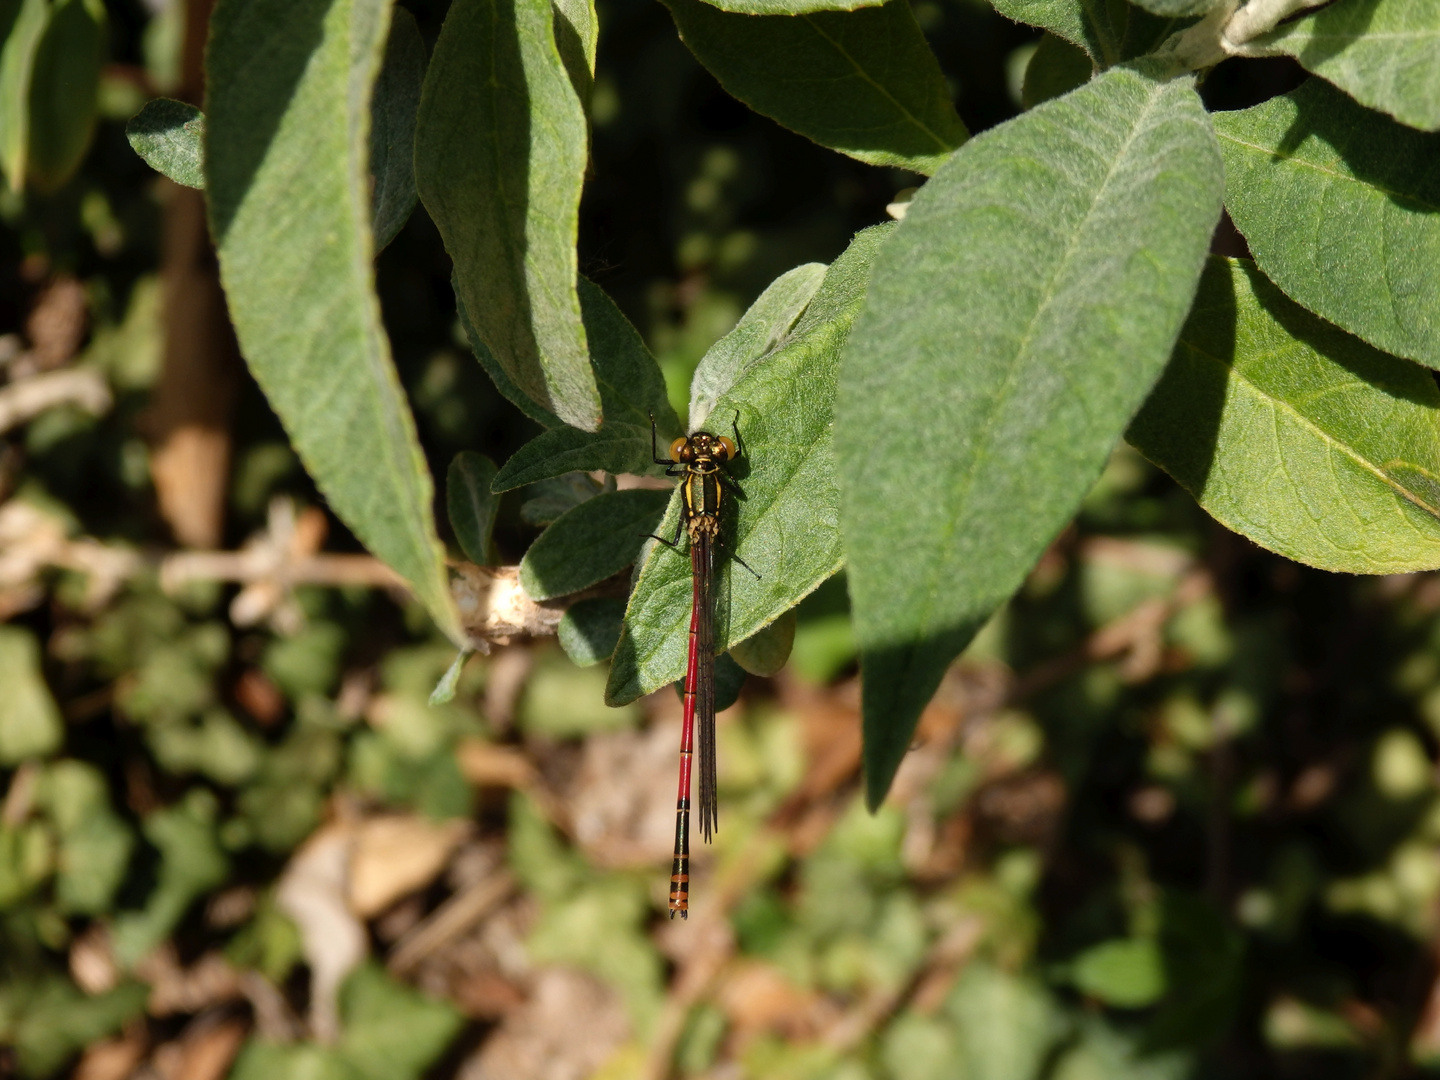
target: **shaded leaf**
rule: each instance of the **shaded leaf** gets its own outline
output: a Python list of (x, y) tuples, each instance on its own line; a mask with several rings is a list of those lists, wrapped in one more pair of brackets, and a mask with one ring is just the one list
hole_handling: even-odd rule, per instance
[(95, 124), (101, 70), (107, 50), (108, 32), (106, 13), (102, 0), (59, 0), (53, 7), (35, 53), (29, 87), (28, 150), (25, 172), (27, 182), (40, 192), (54, 192), (74, 174), (89, 147)]
[(942, 73), (905, 0), (847, 12), (820, 11), (803, 14), (761, 15), (728, 13), (702, 0), (665, 0), (684, 42), (729, 93), (766, 116), (816, 142), (866, 162), (930, 174), (968, 135), (952, 104)]
[(65, 978), (46, 979), (39, 987), (29, 987), (22, 993), (18, 1015), (14, 1017), (12, 1042), (22, 1075), (47, 1076), (56, 1072), (73, 1056), (117, 1031), (128, 1022), (143, 1015), (150, 987), (134, 982), (126, 982), (107, 991), (93, 996), (83, 994)]
[(1168, 357), (1189, 306), (1219, 210), (1222, 168), (1202, 105), (1188, 80), (1158, 82), (1124, 67), (975, 138), (920, 192), (877, 264), (871, 290), (847, 353), (836, 417), (836, 465), (842, 483), (849, 586), (862, 656), (867, 794), (872, 807), (882, 799), (909, 744), (915, 721), (952, 661), (1070, 518)]
[(520, 517), (527, 525), (548, 526), (575, 506), (604, 492), (616, 490), (615, 479), (609, 476), (603, 485), (585, 472), (573, 472), (562, 476), (539, 481), (529, 488), (531, 497), (521, 505)]
[(1027, 66), (1022, 89), (1022, 106), (1029, 110), (1043, 102), (1062, 95), (1082, 85), (1090, 79), (1094, 71), (1091, 59), (1083, 49), (1048, 31), (1042, 38)]
[(645, 539), (658, 525), (672, 494), (669, 490), (635, 489), (601, 494), (573, 508), (553, 523), (530, 547), (520, 563), (520, 583), (533, 600), (545, 600), (575, 592), (609, 578), (634, 562)]
[(652, 455), (650, 416), (655, 418), (663, 444), (679, 432), (679, 424), (670, 405), (660, 369), (632, 325), (602, 290), (582, 277), (579, 292), (605, 414), (604, 427), (594, 433), (556, 426), (520, 448), (502, 467), (492, 486), (499, 492), (577, 471), (605, 471), (613, 474), (655, 472)]
[(553, 0), (553, 23), (556, 46), (580, 101), (588, 107), (594, 76), (599, 25), (594, 0)]
[(495, 517), (499, 501), (490, 488), (498, 471), (494, 462), (484, 455), (471, 451), (462, 451), (453, 458), (447, 471), (446, 492), (448, 518), (465, 557), (475, 564), (487, 565), (491, 563), (489, 552)]
[(1043, 28), (1085, 50), (1102, 69), (1151, 52), (1181, 26), (1181, 21), (1171, 16), (1153, 14), (1124, 0), (990, 0), (996, 10), (1014, 20)]
[(619, 598), (602, 597), (581, 601), (571, 605), (562, 617), (557, 630), (559, 643), (573, 663), (579, 666), (591, 666), (607, 659), (612, 655), (619, 638), (625, 610), (625, 602)]
[(808, 13), (830, 11), (851, 11), (869, 7), (880, 6), (886, 0), (721, 0), (710, 5), (727, 12), (752, 15), (799, 15)]
[(425, 47), (414, 18), (406, 8), (395, 6), (382, 65), (375, 84), (371, 109), (370, 164), (373, 177), (373, 225), (375, 251), (383, 250), (406, 223), (417, 201), (414, 166), (416, 120), (426, 63)]
[(1076, 987), (1082, 992), (1107, 1004), (1124, 1008), (1139, 1008), (1152, 1004), (1160, 998), (1166, 989), (1165, 971), (1159, 947), (1152, 938), (1107, 940), (1084, 951), (1073, 963), (1071, 977)]
[(1440, 369), (1440, 290), (1435, 287), (1435, 268), (1440, 265), (1440, 178), (1432, 164), (1440, 155), (1440, 135), (1421, 134), (1364, 108), (1318, 78), (1292, 92), (1246, 110), (1212, 115), (1226, 167), (1226, 205), (1261, 269), (1295, 301), (1379, 348)]
[(1128, 433), (1131, 442), (1184, 485), (1213, 517), (1268, 549), (1309, 565), (1348, 573), (1395, 573), (1440, 567), (1440, 393), (1427, 371), (1369, 347), (1292, 303), (1246, 260), (1212, 260), (1169, 368)]
[(433, 487), (391, 356), (374, 291), (370, 184), (366, 164), (369, 88), (379, 70), (389, 6), (380, 0), (220, 0), (212, 22), (207, 64), (207, 188), (223, 283), (243, 354), (313, 478), (333, 509), (367, 548), (404, 577), (443, 629), (455, 639), (460, 635), (433, 516)]
[(594, 432), (601, 424), (601, 406), (576, 293), (578, 210), (587, 156), (586, 115), (555, 46), (550, 0), (457, 0), (449, 9), (426, 74), (419, 114), (415, 163), (417, 187), (453, 261), (456, 294), (476, 332), (514, 385), (536, 404), (579, 429)]
[(748, 309), (731, 331), (714, 343), (701, 359), (692, 378), (689, 412), (689, 429), (693, 431), (703, 427), (715, 403), (748, 367), (771, 351), (790, 331), (822, 283), (826, 269), (825, 264), (809, 263), (794, 268), (773, 281)]
[(795, 610), (791, 609), (749, 638), (732, 646), (730, 654), (736, 662), (749, 673), (763, 677), (772, 676), (781, 670), (789, 658), (794, 642), (796, 627)]
[(1254, 43), (1294, 56), (1308, 70), (1331, 82), (1363, 104), (1388, 113), (1407, 125), (1431, 131), (1440, 130), (1440, 0), (1344, 0), (1282, 26)]
[[(831, 457), (831, 416), (840, 355), (865, 293), (871, 262), (894, 226), (884, 225), (859, 232), (845, 253), (829, 267), (824, 282), (787, 338), (762, 364), (753, 365), (715, 406), (717, 414), (732, 415), (737, 409), (744, 452), (729, 470), (743, 496), (726, 498), (722, 507), (722, 548), (716, 553), (716, 652), (749, 637), (797, 603), (839, 568), (838, 497)], [(686, 554), (655, 544), (646, 556), (628, 605), (625, 628), (615, 654), (606, 695), (611, 704), (627, 702), (679, 678), (684, 671), (691, 600), (691, 570)], [(671, 537), (679, 519), (679, 491), (657, 533)], [(734, 549), (760, 577), (733, 566), (726, 554)]]
[(1167, 17), (1184, 17), (1201, 15), (1218, 6), (1223, 0), (1132, 0), (1136, 5), (1155, 15)]
[(203, 113), (193, 105), (167, 98), (158, 98), (150, 101), (126, 123), (126, 137), (134, 151), (154, 169), (178, 184), (197, 189), (204, 189), (204, 139), (205, 121)]

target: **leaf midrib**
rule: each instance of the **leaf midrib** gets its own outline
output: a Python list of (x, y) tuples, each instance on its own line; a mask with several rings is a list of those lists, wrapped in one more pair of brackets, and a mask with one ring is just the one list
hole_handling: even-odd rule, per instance
[(1420, 196), (1395, 190), (1362, 180), (1354, 176), (1322, 165), (1293, 153), (1283, 153), (1276, 149), (1253, 143), (1225, 132), (1217, 126), (1216, 131), (1217, 136), (1236, 145), (1256, 152), (1272, 159), (1292, 163), (1311, 170), (1384, 195), (1395, 200), (1405, 200), (1420, 206), (1427, 212), (1440, 212), (1440, 204), (1432, 203)]

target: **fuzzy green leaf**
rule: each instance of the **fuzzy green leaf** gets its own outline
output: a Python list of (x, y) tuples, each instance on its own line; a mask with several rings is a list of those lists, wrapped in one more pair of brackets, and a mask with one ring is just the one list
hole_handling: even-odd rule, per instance
[[(752, 365), (716, 404), (715, 415), (731, 416), (738, 410), (743, 453), (729, 471), (743, 494), (724, 500), (723, 548), (716, 554), (716, 652), (748, 638), (795, 605), (839, 569), (838, 495), (831, 456), (832, 410), (840, 356), (863, 299), (872, 261), (894, 226), (884, 225), (862, 231), (828, 270), (823, 283), (787, 339), (760, 364)], [(628, 604), (625, 628), (614, 656), (606, 698), (611, 704), (623, 704), (679, 678), (684, 671), (692, 594), (690, 563), (685, 554), (654, 544), (644, 562)], [(679, 491), (657, 533), (673, 536), (679, 517)], [(755, 572), (735, 566), (728, 553), (734, 550)]]
[(826, 270), (825, 264), (811, 263), (796, 267), (777, 278), (748, 309), (733, 329), (710, 347), (698, 365), (692, 379), (688, 424), (693, 431), (704, 426), (716, 403), (747, 368), (773, 350), (791, 330), (822, 283)]
[(489, 549), (498, 503), (491, 486), (497, 472), (495, 464), (487, 457), (472, 451), (463, 451), (455, 456), (447, 470), (446, 493), (448, 518), (463, 552), (472, 563), (490, 565)]
[(108, 32), (106, 13), (102, 0), (60, 0), (51, 7), (49, 18), (34, 54), (28, 93), (28, 150), (25, 167), (26, 182), (41, 192), (54, 192), (74, 174), (89, 147), (95, 124), (101, 70), (107, 50)]
[(591, 364), (576, 286), (578, 211), (587, 157), (587, 126), (584, 111), (555, 44), (550, 0), (457, 0), (450, 7), (425, 78), (418, 123), (415, 168), (420, 197), (438, 228), (454, 263), (456, 295), (482, 341), (516, 387), (538, 405), (583, 431), (595, 432), (601, 424), (601, 401)]
[(1366, 109), (1322, 80), (1312, 79), (1295, 91), (1244, 111), (1213, 114), (1226, 169), (1226, 205), (1261, 269), (1295, 301), (1381, 349), (1440, 369), (1440, 292), (1435, 283), (1440, 260), (1440, 175), (1432, 165), (1440, 156), (1440, 135), (1420, 133)]
[(1294, 57), (1307, 69), (1331, 82), (1363, 104), (1387, 112), (1406, 124), (1429, 131), (1440, 130), (1440, 0), (1343, 0), (1281, 27), (1254, 44), (1271, 47)]
[(205, 119), (203, 113), (193, 105), (167, 98), (158, 98), (150, 101), (126, 123), (126, 138), (135, 152), (155, 170), (178, 184), (197, 189), (204, 189), (204, 141)]
[(815, 142), (871, 164), (894, 166), (929, 175), (969, 135), (954, 108), (939, 65), (924, 38), (906, 0), (892, 0), (881, 7), (845, 12), (821, 11), (802, 14), (763, 15), (730, 13), (701, 0), (665, 0), (684, 42), (729, 93), (759, 112)]
[(520, 564), (520, 581), (527, 594), (534, 600), (543, 600), (578, 592), (619, 572), (634, 562), (646, 536), (654, 532), (672, 495), (668, 490), (632, 489), (599, 495), (578, 505), (554, 522), (530, 547)]
[(1204, 508), (1226, 526), (1287, 557), (1328, 570), (1351, 573), (1399, 573), (1440, 567), (1440, 391), (1427, 371), (1370, 347), (1293, 304), (1247, 260), (1212, 260), (1170, 366), (1128, 434), (1131, 442), (1184, 485)]
[(1082, 85), (1090, 79), (1094, 72), (1092, 61), (1084, 50), (1048, 31), (1042, 38), (1026, 68), (1022, 91), (1022, 106), (1031, 109), (1047, 100), (1061, 96)]
[(1120, 67), (973, 140), (918, 193), (894, 238), (882, 253), (847, 353), (836, 414), (835, 463), (842, 483), (849, 586), (863, 663), (867, 799), (878, 805), (909, 743), (915, 723), (947, 667), (1068, 521), (1170, 354), (1191, 301), (1220, 208), (1221, 163), (1203, 107), (1189, 80), (1157, 81), (1134, 69)]
[(624, 600), (612, 597), (601, 597), (573, 603), (561, 618), (557, 631), (559, 643), (573, 663), (579, 666), (592, 666), (608, 659), (613, 653), (621, 632), (625, 608)]
[(370, 89), (380, 68), (390, 7), (380, 0), (219, 0), (212, 23), (208, 59), (206, 182), (222, 277), (242, 352), (329, 505), (368, 548), (405, 578), (442, 628), (458, 640), (460, 633), (434, 520), (432, 483), (391, 355), (373, 286), (370, 178), (368, 168)]
[(650, 419), (654, 415), (661, 437), (667, 441), (679, 432), (679, 423), (668, 400), (661, 370), (636, 331), (603, 290), (581, 277), (579, 294), (605, 414), (605, 425), (597, 432), (591, 433), (564, 426), (555, 427), (521, 447), (501, 469), (494, 482), (494, 491), (503, 491), (573, 472), (602, 470), (613, 474), (653, 472)]

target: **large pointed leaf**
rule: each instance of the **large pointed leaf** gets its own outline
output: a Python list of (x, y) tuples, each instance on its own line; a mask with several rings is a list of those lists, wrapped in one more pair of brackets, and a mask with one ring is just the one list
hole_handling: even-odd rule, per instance
[(28, 152), (26, 164), (26, 181), (40, 192), (54, 192), (74, 174), (89, 147), (95, 124), (101, 70), (105, 57), (108, 36), (106, 10), (102, 0), (58, 0), (53, 4), (48, 22), (35, 53), (29, 88)]
[(922, 710), (946, 668), (1069, 519), (1170, 354), (1194, 292), (1211, 232), (1220, 212), (1221, 164), (1203, 108), (1189, 80), (1155, 81), (1135, 69), (1118, 68), (971, 141), (919, 193), (876, 265), (869, 297), (847, 350), (836, 417), (835, 453), (842, 485), (849, 584), (862, 656), (868, 798), (873, 806), (883, 797)]
[(1372, 348), (1293, 304), (1248, 261), (1213, 259), (1208, 267), (1196, 303), (1170, 364), (1128, 433), (1131, 442), (1180, 481), (1212, 516), (1270, 550), (1323, 569), (1352, 573), (1398, 573), (1440, 567), (1440, 391), (1426, 370)]
[(688, 47), (729, 93), (761, 113), (816, 142), (866, 162), (930, 174), (968, 135), (950, 100), (944, 77), (914, 18), (907, 0), (893, 0), (878, 8), (793, 15), (760, 15), (728, 13), (700, 0), (665, 0)]
[(749, 366), (768, 354), (791, 330), (822, 283), (827, 269), (824, 264), (808, 263), (794, 268), (772, 282), (729, 332), (706, 351), (692, 377), (688, 424), (692, 430), (703, 427), (716, 403)]
[(220, 0), (211, 23), (206, 181), (222, 276), (242, 352), (304, 462), (331, 506), (369, 549), (405, 577), (442, 627), (455, 636), (460, 635), (433, 517), (433, 487), (382, 327), (373, 281), (369, 163), (369, 91), (381, 63), (389, 5), (381, 0)]
[(1325, 78), (1364, 104), (1391, 114), (1404, 123), (1427, 130), (1440, 130), (1440, 0), (1342, 0), (1294, 22), (1286, 24), (1255, 44), (1268, 45), (1298, 59), (1310, 71)]
[(1440, 263), (1440, 174), (1433, 165), (1440, 157), (1440, 135), (1420, 133), (1366, 109), (1322, 80), (1314, 78), (1295, 91), (1244, 111), (1213, 115), (1226, 168), (1226, 205), (1262, 270), (1295, 301), (1384, 350), (1440, 368), (1440, 292), (1436, 276)]
[(18, 10), (0, 9), (12, 20), (3, 27), (5, 34), (0, 40), (0, 168), (4, 173), (10, 190), (15, 193), (23, 189), (28, 160), (30, 117), (30, 89), (36, 54), (50, 16), (49, 0), (21, 0)]
[(416, 121), (426, 62), (425, 47), (414, 18), (405, 8), (396, 7), (389, 34), (382, 67), (375, 86), (372, 110), (371, 169), (374, 176), (373, 215), (376, 250), (387, 246), (408, 220), (417, 201), (414, 171), (414, 153)]
[(504, 491), (571, 472), (600, 470), (616, 474), (653, 471), (650, 418), (655, 417), (661, 436), (667, 440), (678, 432), (679, 424), (667, 396), (662, 372), (634, 328), (602, 289), (581, 277), (579, 295), (605, 415), (604, 427), (593, 433), (557, 425), (521, 447), (501, 469), (494, 481), (494, 491)]
[[(708, 428), (729, 433), (723, 419), (737, 416), (743, 454), (730, 471), (743, 495), (724, 499), (723, 546), (717, 557), (716, 647), (720, 652), (767, 626), (838, 570), (841, 562), (838, 498), (831, 456), (832, 409), (840, 355), (864, 296), (871, 263), (893, 226), (885, 225), (862, 231), (828, 270), (825, 280), (787, 339), (760, 363), (751, 365), (716, 405)], [(691, 598), (690, 563), (685, 554), (653, 543), (630, 598), (624, 630), (614, 656), (605, 698), (612, 704), (623, 704), (679, 678), (685, 666)], [(672, 536), (679, 518), (678, 491), (657, 533)], [(725, 557), (733, 549), (753, 568), (754, 575)]]
[(596, 431), (601, 423), (601, 403), (591, 366), (576, 288), (578, 211), (587, 155), (587, 128), (584, 110), (555, 44), (550, 0), (456, 0), (450, 7), (427, 72), (421, 100), (416, 146), (416, 180), (421, 199), (439, 229), (454, 264), (456, 293), (480, 338), (515, 385), (536, 403), (582, 431)]
[(520, 563), (520, 581), (527, 594), (534, 600), (544, 600), (580, 591), (617, 573), (634, 562), (646, 537), (657, 527), (671, 494), (665, 490), (633, 489), (602, 494), (580, 504), (557, 519), (531, 546)]

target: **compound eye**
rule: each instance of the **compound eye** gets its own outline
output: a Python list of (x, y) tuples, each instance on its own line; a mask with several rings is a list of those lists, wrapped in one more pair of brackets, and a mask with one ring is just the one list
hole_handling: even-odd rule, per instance
[(669, 449), (669, 456), (673, 459), (679, 461), (688, 461), (690, 458), (689, 449), (689, 439), (686, 437), (680, 437), (671, 442)]
[(737, 455), (737, 450), (734, 441), (727, 437), (721, 436), (716, 440), (720, 446), (716, 456), (725, 461), (734, 459)]

